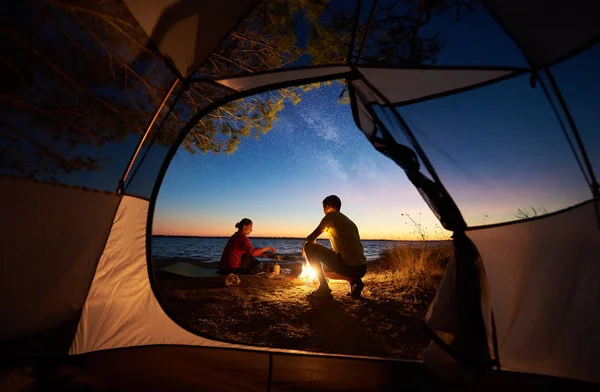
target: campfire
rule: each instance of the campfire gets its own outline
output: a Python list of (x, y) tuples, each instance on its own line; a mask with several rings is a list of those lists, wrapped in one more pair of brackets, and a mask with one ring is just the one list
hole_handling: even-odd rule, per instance
[(318, 283), (318, 279), (316, 273), (313, 268), (309, 264), (307, 259), (305, 259), (305, 261), (302, 266), (302, 272), (298, 277), (299, 280), (306, 283)]

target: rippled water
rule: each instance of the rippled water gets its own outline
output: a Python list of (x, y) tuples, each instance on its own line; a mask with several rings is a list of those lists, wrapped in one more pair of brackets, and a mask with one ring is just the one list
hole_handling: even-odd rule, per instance
[[(180, 258), (191, 258), (206, 262), (214, 262), (219, 261), (222, 251), (227, 242), (228, 238), (222, 237), (215, 238), (211, 237), (165, 237), (155, 236), (152, 240), (152, 253), (154, 257), (167, 258), (175, 257)], [(277, 249), (277, 253), (283, 255), (296, 256), (300, 256), (303, 239), (281, 239), (255, 238), (249, 237), (254, 246), (258, 248), (266, 246), (271, 246)], [(378, 258), (383, 249), (402, 243), (409, 243), (402, 241), (370, 240), (363, 240), (362, 242), (367, 260), (372, 260)], [(326, 239), (318, 239), (317, 241), (326, 246), (330, 247), (330, 242)]]

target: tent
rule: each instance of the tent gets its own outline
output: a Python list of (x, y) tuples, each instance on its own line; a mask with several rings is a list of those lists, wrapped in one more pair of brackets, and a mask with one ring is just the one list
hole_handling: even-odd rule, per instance
[[(581, 55), (598, 61), (600, 3), (596, 1), (485, 1), (475, 4), (477, 17), (471, 18), (475, 30), (465, 30), (465, 36), (475, 39), (482, 24), (494, 24), (505, 40), (486, 44), (481, 57), (477, 46), (461, 52), (449, 64), (429, 63), (424, 49), (420, 61), (389, 62), (390, 53), (372, 45), (379, 14), (404, 2), (342, 1), (354, 27), (345, 33), (347, 54), (342, 61), (297, 63), (272, 68), (239, 69), (214, 75), (197, 72), (263, 4), (253, 0), (198, 2), (185, 0), (123, 1), (101, 4), (103, 14), (83, 2), (20, 2), (6, 6), (7, 26), (2, 42), (13, 56), (2, 66), (20, 70), (3, 93), (2, 185), (1, 314), (0, 338), (4, 360), (58, 357), (84, 358), (87, 371), (104, 380), (109, 390), (364, 390), (450, 388), (467, 383), (476, 389), (572, 387), (593, 389), (600, 380), (600, 339), (595, 331), (599, 316), (600, 190), (593, 170), (598, 168), (595, 143), (586, 143), (576, 117), (581, 100), (570, 103), (554, 71)], [(155, 289), (150, 237), (155, 204), (164, 175), (176, 151), (196, 124), (214, 110), (235, 100), (277, 89), (339, 79), (346, 83), (355, 123), (376, 149), (399, 165), (446, 229), (453, 231), (454, 254), (426, 320), (432, 340), (424, 362), (321, 354), (235, 344), (198, 335), (172, 320), (163, 308)], [(461, 200), (446, 183), (424, 142), (436, 133), (418, 132), (406, 118), (413, 105), (455, 97), (506, 83), (524, 86), (544, 98), (566, 138), (562, 139), (580, 172), (573, 175), (585, 188), (547, 214), (517, 220), (478, 225), (465, 218), (469, 199)], [(154, 51), (172, 79), (160, 105), (152, 101), (145, 110), (155, 109), (156, 115), (143, 134), (117, 138), (118, 143), (95, 143), (70, 150), (67, 142), (43, 128), (29, 127), (27, 133), (13, 133), (28, 122), (20, 110), (39, 108), (50, 124), (69, 114), (60, 107), (76, 101), (101, 106), (93, 96), (110, 97), (116, 88), (90, 91), (50, 60), (44, 39), (63, 42), (69, 21), (77, 19), (81, 24), (70, 32), (94, 38), (103, 32), (93, 24), (105, 23), (147, 35), (147, 51)], [(203, 104), (168, 143), (152, 143), (158, 124), (176, 110), (176, 102), (194, 84), (214, 89), (216, 100)], [(71, 150), (97, 157), (75, 162), (94, 164), (96, 158), (112, 158), (106, 169), (63, 176), (47, 168), (62, 165)], [(54, 106), (46, 108), (37, 93), (53, 80), (68, 81), (75, 94), (50, 97)], [(520, 55), (519, 65), (510, 64), (500, 46), (508, 42)], [(425, 2), (407, 2), (430, 16), (441, 11)], [(37, 18), (44, 10), (54, 15), (53, 23), (41, 24)], [(122, 121), (102, 132), (119, 132), (132, 124)], [(107, 60), (119, 54), (96, 46)], [(35, 72), (26, 73), (25, 62), (35, 59)], [(94, 112), (99, 122), (102, 114), (115, 108), (106, 106)], [(78, 57), (93, 75), (96, 64)], [(131, 58), (127, 69), (133, 76), (138, 59)], [(445, 29), (459, 35), (461, 28), (448, 24)], [(598, 103), (597, 92), (586, 101)], [(446, 135), (456, 141), (465, 135)], [(117, 17), (129, 21), (118, 25)]]

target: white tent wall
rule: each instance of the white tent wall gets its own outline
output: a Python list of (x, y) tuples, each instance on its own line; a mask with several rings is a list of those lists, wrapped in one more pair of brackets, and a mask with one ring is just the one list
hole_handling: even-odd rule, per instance
[(501, 367), (506, 370), (542, 374), (600, 382), (600, 336), (597, 331), (600, 320), (600, 285), (597, 280), (600, 275), (600, 229), (595, 210), (600, 203), (596, 201), (586, 203), (565, 211), (533, 220), (467, 231), (468, 235), (477, 246), (485, 266), (496, 325)]
[(75, 338), (68, 353), (77, 354), (106, 349), (157, 344), (176, 344), (235, 347), (237, 346), (203, 338), (184, 330), (166, 315), (155, 297), (150, 284), (147, 264), (146, 245), (147, 221), (149, 201), (129, 196), (124, 196), (115, 216), (113, 225), (100, 260), (84, 306)]
[[(0, 312), (5, 318), (8, 314), (11, 321), (0, 322), (0, 341), (9, 340), (46, 331), (78, 315), (82, 308), (100, 256), (104, 247), (120, 197), (109, 193), (38, 182), (31, 180), (1, 176), (0, 181), (0, 213), (2, 224), (0, 254), (0, 274), (2, 281), (0, 285)], [(38, 350), (44, 351), (44, 343), (53, 344), (57, 342), (39, 342)]]

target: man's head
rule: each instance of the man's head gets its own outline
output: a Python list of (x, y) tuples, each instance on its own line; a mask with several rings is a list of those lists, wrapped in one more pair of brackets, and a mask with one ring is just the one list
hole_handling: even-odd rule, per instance
[(329, 210), (337, 211), (339, 212), (341, 208), (341, 202), (340, 198), (335, 195), (330, 195), (325, 198), (322, 203), (323, 204), (323, 208), (325, 213), (329, 212)]

